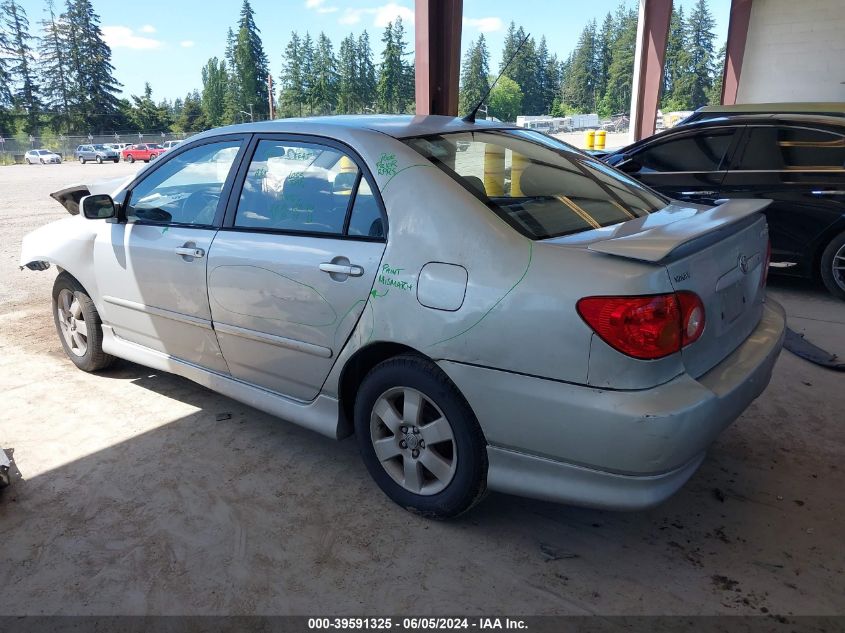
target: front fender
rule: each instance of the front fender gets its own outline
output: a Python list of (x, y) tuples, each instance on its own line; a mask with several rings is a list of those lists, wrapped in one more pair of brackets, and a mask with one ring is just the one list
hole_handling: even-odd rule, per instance
[(80, 216), (72, 216), (43, 226), (25, 235), (22, 241), (21, 254), (19, 263), (21, 268), (25, 267), (36, 270), (46, 267), (36, 265), (40, 262), (46, 262), (70, 273), (86, 288), (91, 296), (96, 296), (96, 280), (93, 267), (93, 250), (97, 232), (98, 223), (86, 220)]

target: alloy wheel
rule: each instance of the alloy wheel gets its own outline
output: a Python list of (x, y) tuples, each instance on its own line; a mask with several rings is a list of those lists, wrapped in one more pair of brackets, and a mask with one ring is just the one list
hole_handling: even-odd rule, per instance
[(444, 490), (453, 479), (457, 466), (457, 448), (451, 424), (436, 404), (418, 390), (407, 387), (394, 387), (384, 392), (374, 403), (370, 421), (370, 439), (380, 464), (393, 480), (409, 492), (421, 495), (434, 495)]
[(57, 298), (56, 306), (58, 321), (62, 335), (69, 350), (75, 355), (80, 357), (84, 356), (88, 348), (88, 332), (81, 304), (70, 289), (62, 289)]
[(845, 292), (845, 245), (843, 245), (833, 256), (831, 265), (833, 278), (837, 285)]

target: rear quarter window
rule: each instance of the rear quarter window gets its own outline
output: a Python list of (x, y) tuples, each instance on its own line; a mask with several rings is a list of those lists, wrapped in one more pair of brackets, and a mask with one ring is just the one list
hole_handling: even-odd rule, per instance
[(769, 127), (749, 127), (744, 141), (740, 159), (735, 169), (742, 170), (840, 170), (845, 168), (845, 136), (827, 131), (808, 128), (767, 126)]

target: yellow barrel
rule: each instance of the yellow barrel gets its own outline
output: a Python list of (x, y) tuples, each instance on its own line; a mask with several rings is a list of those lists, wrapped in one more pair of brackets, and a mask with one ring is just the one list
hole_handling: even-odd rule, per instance
[(511, 197), (523, 197), (524, 195), (521, 189), (521, 177), (528, 163), (528, 159), (524, 156), (515, 152), (512, 152), (511, 175)]
[(596, 134), (594, 130), (588, 130), (585, 134), (585, 139), (586, 149), (594, 149), (595, 145), (595, 134)]
[(357, 173), (357, 167), (352, 159), (347, 156), (342, 155), (339, 162), (340, 173)]
[(484, 163), (484, 185), (487, 196), (504, 196), (505, 158), (505, 149), (502, 145), (486, 144), (485, 148)]
[(604, 130), (598, 130), (595, 134), (595, 149), (604, 149), (606, 142), (606, 136), (607, 132)]

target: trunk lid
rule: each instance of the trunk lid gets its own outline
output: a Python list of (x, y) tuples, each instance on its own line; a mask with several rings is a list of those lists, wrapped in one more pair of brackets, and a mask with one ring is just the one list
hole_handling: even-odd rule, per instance
[(767, 200), (730, 200), (714, 207), (674, 204), (650, 215), (617, 225), (554, 240), (561, 245), (566, 244), (613, 256), (652, 263), (666, 268), (671, 286), (677, 291), (686, 290), (697, 293), (705, 307), (705, 328), (700, 338), (682, 350), (684, 366), (688, 373), (695, 377), (702, 375), (736, 349), (752, 332), (761, 318), (765, 292), (762, 286), (768, 239), (768, 228), (764, 217), (760, 212), (771, 202)]

